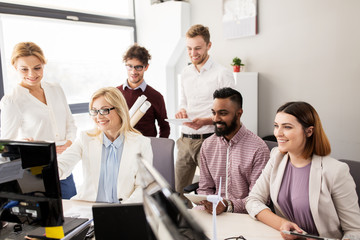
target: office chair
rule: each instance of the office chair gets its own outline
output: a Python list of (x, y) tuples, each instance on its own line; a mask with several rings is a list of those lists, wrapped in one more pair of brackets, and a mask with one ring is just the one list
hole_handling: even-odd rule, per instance
[(360, 207), (360, 204), (360, 168), (360, 161), (357, 161), (345, 159), (340, 159), (338, 160), (347, 163), (350, 169), (350, 173), (353, 178), (356, 185), (356, 190), (358, 197), (358, 202)]
[[(199, 187), (199, 183), (197, 182), (195, 183), (194, 183), (185, 187), (184, 189), (184, 193), (188, 193), (193, 192), (196, 194), (197, 194), (197, 191), (196, 191)], [(278, 146), (278, 143), (275, 141), (268, 140), (264, 140), (264, 141), (267, 145), (270, 151), (273, 150), (271, 149)]]
[(174, 148), (175, 144), (174, 140), (166, 138), (162, 138), (150, 137), (153, 154), (153, 165), (165, 179), (170, 185), (174, 190), (175, 188), (175, 183), (174, 160)]
[(271, 153), (272, 148), (279, 146), (278, 145), (277, 141), (268, 140), (264, 140), (264, 141), (268, 147)]

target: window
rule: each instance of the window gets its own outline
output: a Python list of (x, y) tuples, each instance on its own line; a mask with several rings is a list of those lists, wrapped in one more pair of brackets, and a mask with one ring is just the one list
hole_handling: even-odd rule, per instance
[[(131, 19), (126, 20), (102, 16), (71, 12), (71, 16), (78, 16), (80, 21), (71, 21), (67, 19), (69, 12), (64, 12), (59, 10), (49, 11), (43, 8), (14, 5), (0, 2), (0, 38), (2, 75), (0, 84), (2, 88), (1, 97), (12, 90), (17, 81), (14, 69), (10, 62), (12, 50), (15, 44), (19, 42), (30, 41), (34, 42), (41, 47), (48, 62), (45, 66), (43, 81), (58, 82), (63, 88), (73, 113), (88, 113), (88, 102), (92, 93), (100, 87), (111, 86), (117, 86), (123, 83), (127, 75), (122, 61), (122, 57), (127, 48), (135, 42), (135, 21)], [(82, 21), (83, 16), (90, 21)], [(65, 17), (58, 17), (62, 13)], [(1, 7), (4, 3), (5, 8)], [(38, 0), (37, 2), (46, 2)]]
[(102, 15), (118, 17), (127, 18), (133, 18), (133, 5), (132, 0), (78, 0), (59, 0), (55, 1), (43, 0), (8, 0), (6, 1), (0, 1), (0, 2), (4, 2), (23, 5), (29, 6), (33, 6), (47, 8), (56, 9), (86, 13), (98, 15)]
[[(58, 82), (63, 88), (74, 117), (78, 132), (92, 128), (94, 124), (88, 113), (88, 102), (92, 93), (98, 88), (108, 86), (118, 86), (124, 82), (127, 75), (125, 67), (122, 61), (122, 57), (127, 48), (136, 41), (136, 33), (133, 9), (133, 0), (59, 0), (55, 1), (41, 0), (10, 0), (6, 1), (0, 1), (0, 99), (6, 93), (10, 92), (18, 81), (15, 75), (15, 71), (10, 61), (13, 48), (18, 42), (31, 41), (39, 45), (42, 49), (47, 60), (45, 67), (43, 80)], [(73, 170), (76, 184), (81, 186), (82, 180), (81, 163)]]

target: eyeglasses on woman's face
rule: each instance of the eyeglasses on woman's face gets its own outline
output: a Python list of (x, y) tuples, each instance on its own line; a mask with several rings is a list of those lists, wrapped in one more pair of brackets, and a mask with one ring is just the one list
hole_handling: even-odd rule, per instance
[(145, 66), (141, 65), (137, 65), (135, 66), (128, 64), (125, 65), (128, 71), (130, 71), (134, 69), (137, 71), (142, 71), (143, 70)]
[(97, 116), (99, 112), (100, 115), (107, 115), (109, 114), (111, 110), (115, 109), (115, 107), (111, 107), (113, 108), (97, 109), (99, 110), (95, 109), (90, 109), (89, 112), (90, 116)]

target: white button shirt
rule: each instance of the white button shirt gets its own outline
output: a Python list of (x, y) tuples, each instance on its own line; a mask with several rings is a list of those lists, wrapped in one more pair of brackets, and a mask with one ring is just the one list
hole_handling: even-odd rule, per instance
[(0, 104), (1, 108), (1, 138), (6, 139), (17, 140), (25, 138), (32, 138), (35, 140), (52, 141), (61, 142), (69, 140), (74, 142), (76, 135), (76, 127), (62, 88), (58, 85), (59, 84), (41, 81), (41, 87), (43, 88), (47, 103), (46, 105), (30, 94), (29, 90), (19, 85), (17, 85), (11, 94), (5, 95), (2, 99)]
[[(198, 118), (208, 118), (212, 116), (211, 110), (213, 102), (213, 95), (214, 91), (220, 88), (227, 87), (235, 88), (235, 84), (233, 75), (231, 71), (223, 66), (212, 61), (210, 56), (199, 73), (193, 64), (186, 67), (183, 71), (181, 77), (181, 86), (180, 107), (185, 109), (189, 118), (191, 119)], [(214, 125), (206, 125), (197, 130), (182, 125), (182, 133), (189, 134), (197, 134), (214, 133)]]

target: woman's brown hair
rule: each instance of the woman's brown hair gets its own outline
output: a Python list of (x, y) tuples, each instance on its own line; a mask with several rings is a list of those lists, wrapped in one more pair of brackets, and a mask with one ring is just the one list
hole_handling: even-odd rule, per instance
[(305, 102), (300, 101), (296, 102), (289, 102), (281, 106), (277, 111), (277, 113), (282, 112), (289, 114), (295, 117), (302, 126), (305, 132), (306, 128), (313, 127), (313, 134), (309, 137), (307, 137), (305, 147), (303, 153), (303, 157), (307, 159), (314, 154), (321, 156), (325, 156), (331, 154), (331, 147), (328, 139), (324, 131), (318, 114), (314, 108), (309, 104)]

